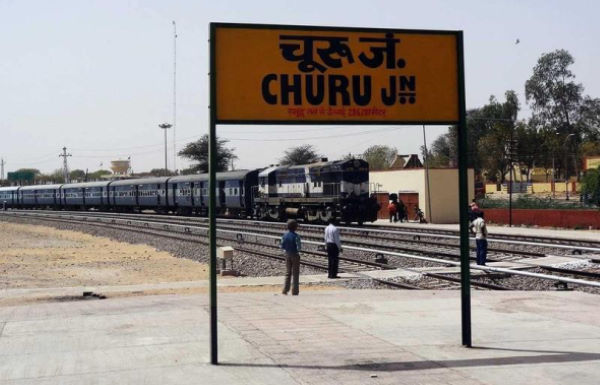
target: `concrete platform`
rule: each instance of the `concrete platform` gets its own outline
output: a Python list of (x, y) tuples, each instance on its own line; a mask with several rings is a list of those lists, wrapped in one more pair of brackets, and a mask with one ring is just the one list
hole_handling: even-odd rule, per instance
[[(169, 291), (208, 289), (209, 285), (209, 280), (199, 280), (195, 281), (182, 281), (142, 284), (126, 285), (79, 286), (50, 288), (22, 288), (0, 289), (0, 307), (3, 303), (18, 300), (38, 301), (66, 297), (82, 296), (83, 292), (92, 292), (108, 296), (131, 295)], [(284, 281), (284, 276), (268, 276), (266, 277), (218, 277), (217, 287), (222, 288), (245, 288), (272, 286), (281, 289)], [(302, 286), (309, 285), (326, 285), (361, 278), (358, 274), (346, 273), (341, 273), (339, 279), (329, 279), (326, 274), (300, 275), (299, 281)]]
[(459, 293), (454, 291), (389, 291), (385, 290), (345, 291), (303, 292), (297, 297), (277, 295), (270, 293), (228, 293), (219, 295), (220, 323), (219, 333), (221, 366), (209, 366), (207, 295), (163, 295), (0, 307), (0, 384), (61, 384), (65, 385), (106, 384), (278, 384), (464, 384), (524, 384), (597, 384), (600, 377), (600, 337), (599, 296), (577, 292), (473, 292), (473, 349), (460, 347)]
[[(513, 227), (492, 225), (488, 225), (489, 236), (491, 239), (495, 235), (514, 235), (546, 237), (591, 241), (600, 241), (600, 230), (577, 230), (521, 227), (517, 226)], [(459, 224), (422, 224), (414, 222), (402, 222), (390, 223), (389, 220), (380, 220), (373, 223), (363, 225), (367, 227), (372, 224), (376, 225), (389, 226), (395, 228), (409, 228), (430, 229), (459, 231)]]

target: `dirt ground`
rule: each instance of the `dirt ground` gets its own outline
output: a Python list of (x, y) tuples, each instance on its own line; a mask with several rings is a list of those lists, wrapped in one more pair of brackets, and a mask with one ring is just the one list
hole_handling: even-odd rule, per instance
[[(147, 245), (135, 245), (73, 231), (60, 230), (50, 227), (0, 222), (0, 289), (89, 287), (113, 286), (185, 281), (208, 280), (208, 265), (183, 258), (177, 258), (167, 252), (159, 251)], [(179, 288), (129, 292), (125, 290), (112, 296), (177, 293), (188, 294), (206, 291), (206, 288)], [(279, 291), (280, 287), (266, 286), (264, 287), (226, 287), (219, 290), (226, 292), (237, 291)], [(29, 302), (33, 300), (53, 300), (45, 295), (23, 296), (19, 302)], [(0, 299), (0, 305), (15, 304), (15, 297), (8, 302)], [(311, 290), (331, 289), (331, 287), (311, 286)]]
[(193, 261), (174, 257), (170, 254), (145, 245), (135, 245), (113, 241), (107, 238), (97, 237), (78, 232), (59, 230), (49, 227), (0, 222), (0, 289), (10, 288), (55, 287), (107, 285), (125, 285), (129, 284), (200, 280), (209, 278), (207, 265)]

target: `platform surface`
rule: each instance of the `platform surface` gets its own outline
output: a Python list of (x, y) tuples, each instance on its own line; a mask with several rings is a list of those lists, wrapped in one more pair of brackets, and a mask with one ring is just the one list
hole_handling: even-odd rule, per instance
[[(546, 237), (567, 239), (587, 241), (600, 241), (600, 230), (577, 230), (563, 229), (541, 228), (515, 226), (511, 227), (505, 226), (493, 225), (487, 224), (490, 239), (495, 235), (509, 235), (527, 236)], [(388, 226), (395, 228), (400, 228), (415, 229), (413, 228), (423, 229), (459, 231), (459, 224), (424, 224), (413, 222), (402, 222), (391, 223), (387, 220), (380, 219), (371, 224), (367, 223), (363, 226), (368, 227), (369, 225)]]
[(209, 366), (207, 294), (161, 295), (81, 301), (32, 303), (25, 305), (0, 307), (0, 384), (228, 384), (451, 384), (507, 384), (597, 384), (600, 377), (600, 297), (579, 292), (473, 292), (473, 349), (462, 348), (460, 344), (459, 292), (455, 291), (336, 290), (332, 291), (305, 291), (296, 297), (265, 293), (224, 293), (219, 296), (220, 366)]

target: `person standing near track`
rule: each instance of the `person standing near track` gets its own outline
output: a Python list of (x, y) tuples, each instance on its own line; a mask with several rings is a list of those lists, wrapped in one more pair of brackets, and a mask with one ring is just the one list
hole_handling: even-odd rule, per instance
[(290, 289), (290, 284), (292, 289), (292, 295), (299, 295), (299, 276), (300, 258), (299, 253), (301, 249), (301, 241), (300, 237), (296, 232), (298, 225), (297, 221), (293, 220), (289, 220), (287, 223), (288, 232), (283, 235), (281, 242), (281, 248), (285, 251), (286, 259), (286, 274), (282, 294), (287, 295)]
[(390, 201), (388, 205), (389, 218), (390, 222), (390, 223), (398, 221), (397, 220), (397, 207), (394, 201)]
[(324, 234), (324, 241), (325, 241), (328, 258), (328, 278), (338, 278), (339, 257), (339, 253), (342, 252), (341, 244), (340, 233), (339, 229), (334, 225), (334, 219), (328, 219), (328, 225), (325, 229)]
[(472, 228), (475, 233), (476, 241), (476, 249), (477, 265), (485, 265), (487, 257), (487, 236), (488, 234), (483, 212), (478, 210), (476, 213), (476, 219), (472, 223)]

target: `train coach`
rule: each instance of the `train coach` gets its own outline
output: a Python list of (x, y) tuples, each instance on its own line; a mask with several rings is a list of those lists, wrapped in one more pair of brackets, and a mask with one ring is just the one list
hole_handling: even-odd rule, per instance
[[(235, 170), (237, 171), (220, 172), (216, 174), (217, 187), (216, 192), (216, 210), (218, 214), (226, 216), (243, 217), (251, 216), (253, 208), (252, 191), (257, 184), (259, 170)], [(181, 214), (192, 214), (207, 215), (209, 198), (208, 194), (209, 182), (208, 174), (196, 174), (169, 178), (168, 183), (169, 196), (167, 202), (169, 210)]]
[(4, 209), (16, 208), (18, 203), (18, 198), (17, 196), (19, 187), (0, 187), (0, 207)]
[(133, 179), (110, 182), (108, 186), (109, 192), (109, 206), (118, 211), (130, 211), (153, 210), (157, 212), (168, 212), (167, 199), (168, 190), (167, 187), (168, 177), (157, 177), (155, 178)]
[(81, 208), (86, 209), (94, 209), (105, 210), (109, 208), (108, 195), (108, 186), (111, 182), (87, 182), (83, 183), (75, 183), (62, 185), (61, 190), (61, 199), (60, 203), (62, 208), (76, 210)]

